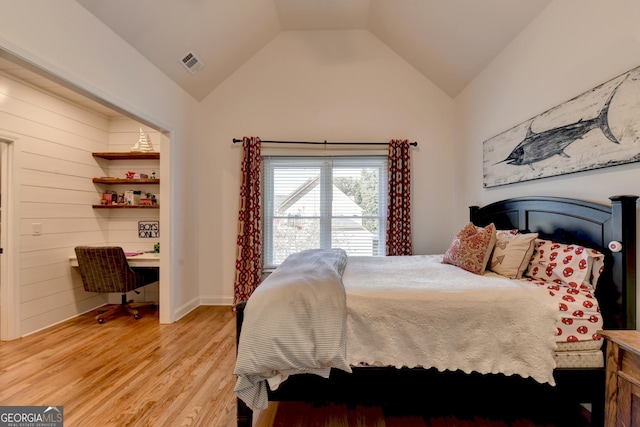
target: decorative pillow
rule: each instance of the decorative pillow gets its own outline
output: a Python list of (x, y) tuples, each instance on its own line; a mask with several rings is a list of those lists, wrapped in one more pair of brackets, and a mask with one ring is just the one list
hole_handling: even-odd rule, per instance
[(536, 240), (538, 237), (538, 233), (514, 234), (510, 231), (500, 230), (496, 232), (496, 242), (488, 265), (488, 269), (498, 274), (514, 279), (520, 279), (527, 269), (536, 245)]
[(476, 227), (473, 223), (469, 222), (466, 226), (457, 233), (452, 242), (449, 248), (443, 256), (443, 263), (455, 265), (466, 270), (476, 274), (483, 274), (496, 240), (496, 230), (494, 224), (490, 224), (485, 227)]
[(555, 282), (561, 284), (565, 284), (575, 288), (585, 286), (595, 288), (598, 278), (604, 267), (604, 255), (596, 250), (577, 245), (562, 244), (542, 239), (536, 239), (536, 246), (527, 270), (526, 276), (536, 279)]

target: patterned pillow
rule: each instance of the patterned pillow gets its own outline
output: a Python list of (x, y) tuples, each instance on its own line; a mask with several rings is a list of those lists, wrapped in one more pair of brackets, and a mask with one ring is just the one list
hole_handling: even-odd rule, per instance
[(526, 276), (536, 279), (555, 282), (561, 284), (565, 284), (575, 288), (584, 286), (595, 288), (598, 278), (604, 267), (604, 255), (596, 250), (577, 245), (562, 244), (542, 239), (536, 239), (536, 246), (527, 270)]
[(515, 234), (510, 231), (499, 230), (496, 234), (496, 243), (489, 262), (488, 269), (498, 274), (514, 279), (520, 279), (528, 267), (530, 260), (535, 248), (535, 243), (539, 233), (529, 233)]
[(456, 234), (449, 248), (443, 256), (443, 263), (455, 265), (466, 270), (476, 274), (483, 274), (496, 240), (496, 230), (494, 224), (490, 224), (485, 227), (477, 227), (470, 222)]

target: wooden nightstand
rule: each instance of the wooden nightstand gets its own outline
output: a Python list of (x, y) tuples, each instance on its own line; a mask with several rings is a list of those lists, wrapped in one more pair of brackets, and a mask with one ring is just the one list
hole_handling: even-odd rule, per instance
[(640, 426), (640, 331), (632, 330), (613, 330), (611, 331), (599, 331), (607, 340), (606, 358), (606, 389), (605, 412), (605, 427), (631, 427)]

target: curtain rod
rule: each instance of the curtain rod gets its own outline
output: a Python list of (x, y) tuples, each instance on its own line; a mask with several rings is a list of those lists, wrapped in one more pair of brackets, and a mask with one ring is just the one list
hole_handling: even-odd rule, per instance
[[(285, 141), (265, 140), (261, 140), (261, 143), (291, 144), (303, 144), (326, 145), (387, 145), (390, 143), (374, 142), (327, 142), (326, 140), (323, 142), (297, 141)], [(232, 143), (238, 143), (244, 141), (241, 139), (234, 138)], [(416, 142), (410, 142), (409, 145), (417, 147), (418, 143)]]

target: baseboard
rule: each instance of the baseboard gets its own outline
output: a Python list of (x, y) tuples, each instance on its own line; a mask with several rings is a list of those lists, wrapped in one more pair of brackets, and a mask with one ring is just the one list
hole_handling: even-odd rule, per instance
[(232, 306), (234, 300), (230, 297), (218, 296), (220, 297), (212, 296), (207, 296), (205, 297), (198, 297), (194, 298), (185, 304), (178, 308), (175, 312), (175, 319), (176, 321), (183, 317), (198, 307), (202, 305), (209, 306)]
[(174, 313), (174, 322), (180, 319), (195, 309), (200, 305), (199, 297), (196, 297), (176, 309)]
[(200, 298), (200, 305), (215, 306), (233, 306), (233, 298), (229, 296), (205, 296)]

